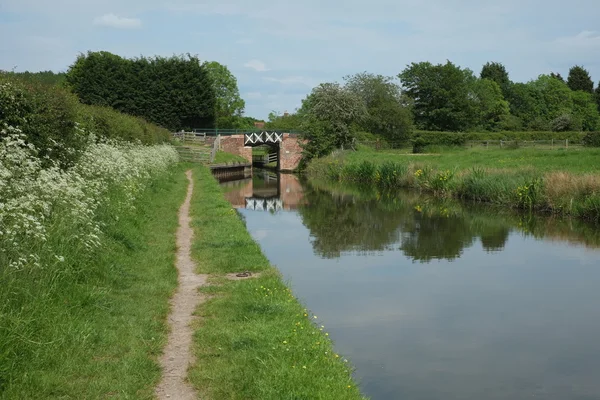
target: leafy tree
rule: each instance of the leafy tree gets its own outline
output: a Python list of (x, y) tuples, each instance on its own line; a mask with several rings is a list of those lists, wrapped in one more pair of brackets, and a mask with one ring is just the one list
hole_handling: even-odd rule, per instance
[(511, 86), (507, 99), (509, 103), (511, 115), (519, 118), (527, 129), (542, 130), (548, 130), (550, 125), (542, 118), (545, 106), (540, 92), (531, 85), (524, 83), (516, 83)]
[(533, 90), (537, 91), (542, 100), (543, 104), (541, 111), (542, 118), (550, 121), (565, 113), (570, 113), (573, 108), (573, 103), (570, 90), (568, 86), (562, 82), (547, 75), (540, 75), (538, 79), (529, 83)]
[(278, 115), (275, 111), (270, 112), (268, 120), (265, 125), (265, 128), (280, 131), (295, 131), (300, 129), (302, 122), (302, 117), (297, 113), (288, 114), (287, 112), (282, 115)]
[(510, 114), (508, 102), (504, 99), (499, 85), (495, 81), (486, 78), (476, 80), (473, 84), (474, 99), (479, 112), (479, 125), (488, 130), (498, 130), (503, 122), (507, 119)]
[(550, 76), (553, 78), (557, 79), (564, 83), (566, 82), (560, 73), (557, 73), (551, 72)]
[(202, 65), (197, 57), (191, 55), (166, 58), (162, 57), (148, 58), (126, 59), (107, 52), (90, 52), (79, 56), (67, 73), (66, 82), (85, 104), (108, 106), (125, 113), (142, 117), (161, 126), (174, 130), (213, 126), (215, 121), (216, 99), (211, 80), (206, 67)]
[(418, 127), (428, 130), (463, 131), (473, 127), (477, 119), (477, 110), (476, 105), (471, 95), (471, 87), (475, 78), (470, 70), (460, 68), (449, 62), (445, 64), (434, 65), (428, 62), (413, 63), (404, 70), (399, 76), (406, 94), (414, 101), (413, 109), (415, 121)]
[(333, 150), (339, 148), (347, 148), (353, 145), (358, 125), (363, 122), (367, 116), (367, 111), (362, 100), (354, 93), (337, 83), (323, 83), (316, 87), (312, 91), (302, 103), (299, 113), (303, 117), (302, 129), (304, 137), (311, 140), (304, 147), (304, 161), (329, 154)]
[(508, 73), (504, 65), (498, 62), (487, 62), (482, 68), (480, 75), (480, 79), (488, 79), (497, 83), (501, 90), (504, 96), (506, 96), (511, 84)]
[(244, 100), (240, 96), (237, 80), (227, 67), (215, 61), (211, 61), (203, 64), (207, 71), (211, 81), (216, 98), (216, 122), (215, 124), (217, 128), (242, 128), (245, 123), (242, 118), (244, 112), (245, 104)]
[(599, 112), (600, 110), (600, 83), (599, 81), (598, 86), (595, 90), (595, 100), (598, 107)]
[(600, 115), (593, 95), (582, 91), (573, 91), (571, 95), (573, 103), (573, 110), (572, 114), (580, 128), (585, 131), (593, 131), (599, 128), (599, 123)]
[(593, 82), (587, 70), (580, 66), (575, 66), (570, 69), (567, 84), (570, 89), (575, 91), (579, 90), (590, 93), (593, 93)]
[(346, 82), (346, 88), (362, 99), (368, 114), (363, 124), (363, 128), (371, 133), (382, 135), (384, 138), (391, 142), (402, 142), (407, 140), (410, 136), (413, 127), (411, 110), (404, 103), (400, 86), (394, 82), (394, 78), (362, 72), (345, 78)]
[(27, 71), (23, 72), (6, 72), (0, 71), (0, 73), (4, 74), (8, 77), (15, 78), (26, 82), (39, 83), (44, 84), (42, 85), (59, 86), (64, 83), (66, 74), (62, 72), (56, 73), (49, 71), (31, 72)]

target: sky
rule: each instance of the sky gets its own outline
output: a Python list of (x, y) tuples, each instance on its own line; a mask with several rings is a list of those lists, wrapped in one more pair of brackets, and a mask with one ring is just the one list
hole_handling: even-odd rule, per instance
[(237, 78), (240, 92), (246, 103), (246, 115), (265, 119), (271, 111), (281, 114), (286, 111), (293, 112), (314, 86), (324, 82), (343, 82), (344, 76), (364, 71), (396, 77), (411, 62), (427, 61), (441, 63), (449, 60), (478, 74), (482, 65), (489, 61), (503, 62), (513, 81), (526, 82), (544, 73), (559, 72), (566, 78), (571, 65), (582, 65), (589, 71), (596, 84), (600, 81), (600, 0), (572, 0), (568, 2), (555, 0), (297, 0), (169, 0), (0, 0), (0, 69), (20, 71), (65, 71), (80, 53), (104, 50), (126, 57), (192, 54), (204, 61), (217, 61), (227, 66)]

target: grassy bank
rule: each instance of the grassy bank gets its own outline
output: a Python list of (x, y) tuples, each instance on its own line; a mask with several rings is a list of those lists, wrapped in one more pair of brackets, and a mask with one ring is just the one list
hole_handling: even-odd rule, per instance
[[(166, 340), (165, 320), (168, 310), (168, 300), (178, 280), (173, 267), (178, 208), (184, 198), (187, 184), (182, 170), (172, 166), (168, 171), (149, 178), (141, 192), (134, 199), (115, 189), (105, 196), (103, 205), (96, 210), (95, 218), (102, 228), (98, 233), (99, 245), (94, 251), (78, 248), (78, 240), (68, 240), (70, 233), (63, 231), (63, 238), (50, 236), (46, 243), (60, 253), (60, 260), (48, 261), (41, 252), (38, 265), (23, 265), (16, 269), (1, 268), (2, 291), (0, 309), (0, 399), (15, 399), (152, 398), (154, 387), (160, 376), (160, 369), (156, 360)], [(132, 201), (126, 208), (114, 206), (123, 200)], [(60, 224), (60, 216), (55, 216), (54, 221)]]
[[(196, 327), (194, 346), (198, 360), (189, 377), (200, 393), (214, 399), (361, 399), (360, 393), (352, 378), (348, 364), (342, 356), (334, 353), (331, 340), (317, 317), (303, 308), (283, 282), (277, 271), (271, 266), (245, 228), (244, 223), (223, 197), (223, 192), (206, 168), (194, 167), (196, 186), (191, 209), (196, 237), (192, 252), (199, 265), (199, 272), (213, 274), (212, 284), (202, 290), (212, 297), (197, 310), (201, 318)], [(242, 271), (261, 272), (260, 277), (238, 281), (228, 281), (223, 274)]]
[(445, 150), (437, 154), (411, 155), (396, 151), (377, 151), (362, 149), (358, 151), (338, 152), (325, 158), (313, 160), (307, 168), (307, 175), (312, 178), (374, 186), (380, 189), (413, 188), (440, 196), (452, 197), (499, 204), (510, 207), (551, 212), (600, 222), (600, 165), (597, 161), (600, 157), (600, 149), (556, 150), (522, 149), (455, 149)]

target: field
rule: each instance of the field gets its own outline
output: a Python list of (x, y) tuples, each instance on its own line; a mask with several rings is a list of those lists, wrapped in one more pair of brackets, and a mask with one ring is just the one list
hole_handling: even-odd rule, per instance
[(584, 148), (580, 146), (567, 149), (563, 147), (553, 149), (549, 146), (545, 147), (533, 147), (513, 149), (480, 146), (471, 148), (434, 147), (421, 154), (412, 154), (410, 149), (376, 151), (364, 148), (359, 151), (345, 153), (344, 159), (352, 163), (359, 163), (363, 161), (371, 161), (377, 164), (388, 162), (410, 162), (427, 164), (438, 169), (457, 169), (462, 170), (475, 167), (491, 169), (535, 170), (539, 172), (562, 171), (580, 174), (600, 172), (600, 148)]

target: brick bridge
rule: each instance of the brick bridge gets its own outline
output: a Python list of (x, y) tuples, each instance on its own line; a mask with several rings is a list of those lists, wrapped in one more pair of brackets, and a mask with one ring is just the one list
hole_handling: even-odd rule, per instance
[(252, 163), (252, 148), (266, 145), (271, 147), (277, 149), (277, 160), (278, 170), (283, 171), (292, 171), (296, 170), (302, 158), (302, 150), (301, 145), (302, 141), (298, 134), (274, 131), (263, 131), (261, 132), (244, 132), (219, 135), (220, 150), (243, 157)]

